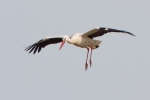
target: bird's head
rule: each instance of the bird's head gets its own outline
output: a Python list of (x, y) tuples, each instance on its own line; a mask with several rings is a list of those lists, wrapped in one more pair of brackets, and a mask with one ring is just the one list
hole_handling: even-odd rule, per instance
[(68, 36), (64, 36), (62, 39), (62, 43), (61, 43), (59, 51), (60, 49), (61, 51), (61, 49), (66, 41), (68, 41), (69, 37)]

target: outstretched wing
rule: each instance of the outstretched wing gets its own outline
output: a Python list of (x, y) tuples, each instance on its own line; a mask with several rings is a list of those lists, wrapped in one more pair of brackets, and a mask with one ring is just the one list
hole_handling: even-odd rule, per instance
[(94, 38), (100, 36), (101, 36), (107, 33), (114, 32), (125, 33), (130, 35), (135, 36), (135, 35), (129, 32), (123, 30), (119, 30), (110, 28), (98, 27), (99, 28), (95, 28), (83, 34), (82, 36), (86, 36), (90, 38)]
[(50, 44), (54, 44), (57, 43), (62, 42), (63, 38), (64, 37), (49, 37), (42, 39), (32, 45), (29, 46), (24, 50), (29, 51), (30, 54), (33, 50), (33, 54), (35, 54), (38, 50), (38, 54), (41, 50), (41, 49)]

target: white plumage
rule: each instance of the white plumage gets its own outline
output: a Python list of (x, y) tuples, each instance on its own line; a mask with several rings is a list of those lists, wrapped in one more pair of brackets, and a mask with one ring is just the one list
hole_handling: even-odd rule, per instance
[(43, 39), (40, 40), (32, 45), (31, 45), (24, 50), (29, 51), (30, 54), (33, 50), (33, 54), (35, 54), (38, 50), (38, 54), (41, 50), (41, 49), (50, 44), (53, 44), (62, 42), (60, 48), (61, 49), (65, 42), (68, 42), (70, 44), (74, 44), (74, 45), (82, 48), (86, 48), (87, 50), (87, 56), (85, 66), (85, 70), (87, 70), (88, 66), (87, 61), (88, 59), (89, 49), (91, 49), (90, 59), (89, 62), (91, 67), (92, 63), (91, 58), (92, 54), (92, 50), (93, 50), (99, 47), (99, 46), (102, 41), (97, 40), (93, 39), (93, 38), (104, 35), (104, 34), (112, 32), (123, 33), (124, 33), (134, 36), (136, 36), (131, 33), (126, 31), (120, 30), (109, 28), (97, 27), (99, 28), (95, 28), (87, 32), (82, 34), (80, 33), (76, 33), (71, 36), (63, 35), (65, 36), (59, 36), (47, 37)]

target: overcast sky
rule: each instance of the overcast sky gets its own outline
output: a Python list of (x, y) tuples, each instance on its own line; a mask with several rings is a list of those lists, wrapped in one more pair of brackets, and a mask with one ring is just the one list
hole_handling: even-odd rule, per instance
[[(150, 0), (58, 0), (17, 0), (1, 0), (0, 3), (0, 52), (0, 100), (150, 100), (150, 23)], [(60, 52), (59, 49), (60, 44), (50, 45), (42, 49), (40, 53), (34, 55), (24, 51), (24, 48), (48, 36), (67, 35), (71, 35), (77, 32), (86, 32), (96, 27), (106, 27), (129, 31), (137, 36), (135, 37), (125, 34), (111, 33), (95, 39), (103, 41), (102, 42), (99, 48), (93, 51), (92, 59), (93, 63), (92, 67), (85, 71), (86, 49), (82, 49), (70, 44), (66, 43)]]

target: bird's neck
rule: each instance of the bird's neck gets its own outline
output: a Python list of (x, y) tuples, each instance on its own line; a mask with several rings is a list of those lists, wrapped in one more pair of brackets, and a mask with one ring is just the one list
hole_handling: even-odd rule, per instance
[(71, 44), (73, 43), (71, 39), (69, 38), (68, 37), (67, 41), (70, 45)]
[(74, 42), (72, 38), (73, 37), (67, 37), (67, 41), (69, 44), (73, 44)]

